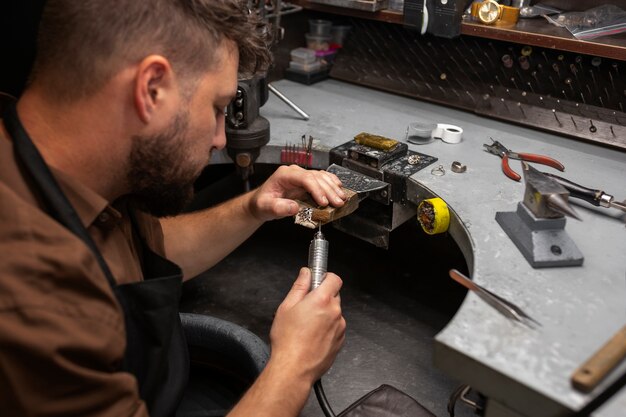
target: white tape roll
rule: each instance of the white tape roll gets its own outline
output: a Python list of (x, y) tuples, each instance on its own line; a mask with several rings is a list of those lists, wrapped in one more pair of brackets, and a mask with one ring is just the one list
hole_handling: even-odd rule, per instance
[(447, 124), (439, 123), (433, 131), (432, 137), (439, 138), (446, 143), (455, 144), (459, 143), (462, 139), (463, 129), (458, 126)]

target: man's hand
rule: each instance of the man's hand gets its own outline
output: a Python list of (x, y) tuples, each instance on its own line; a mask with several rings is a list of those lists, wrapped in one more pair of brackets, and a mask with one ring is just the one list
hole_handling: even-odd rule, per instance
[(306, 170), (296, 165), (279, 167), (275, 172), (263, 185), (253, 192), (249, 208), (251, 215), (259, 220), (264, 221), (295, 215), (298, 211), (298, 204), (292, 199), (301, 198), (307, 191), (320, 206), (326, 206), (330, 204), (336, 207), (341, 207), (344, 203), (346, 196), (341, 187), (341, 182), (337, 176), (331, 173), (324, 171)]
[(327, 273), (326, 278), (320, 286), (309, 293), (311, 274), (309, 268), (302, 268), (299, 275), (292, 288), (278, 309), (270, 332), (272, 359), (275, 363), (280, 363), (283, 368), (297, 371), (310, 384), (319, 379), (331, 366), (344, 341), (346, 323), (341, 312), (339, 291), (343, 283), (338, 276), (332, 273)]

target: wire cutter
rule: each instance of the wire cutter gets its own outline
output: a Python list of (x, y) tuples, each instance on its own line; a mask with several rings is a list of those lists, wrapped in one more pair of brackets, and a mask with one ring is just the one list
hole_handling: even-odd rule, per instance
[(502, 158), (502, 170), (506, 176), (516, 181), (520, 180), (521, 176), (511, 169), (509, 165), (509, 159), (515, 159), (524, 161), (533, 162), (549, 166), (564, 172), (564, 166), (558, 161), (547, 156), (527, 153), (520, 153), (512, 152), (498, 141), (493, 140), (493, 138), (489, 138), (494, 142), (491, 144), (483, 144), (487, 151)]

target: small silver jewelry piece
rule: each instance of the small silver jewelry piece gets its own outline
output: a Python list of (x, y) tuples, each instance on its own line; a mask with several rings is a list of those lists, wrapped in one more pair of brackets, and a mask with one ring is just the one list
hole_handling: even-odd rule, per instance
[(313, 210), (310, 208), (302, 208), (297, 214), (296, 220), (300, 222), (311, 222), (312, 220), (312, 214)]
[(434, 168), (431, 170), (431, 174), (437, 176), (441, 176), (445, 175), (445, 170), (443, 166), (444, 165), (438, 165), (438, 166)]
[(463, 164), (457, 161), (454, 161), (451, 165), (451, 170), (456, 173), (462, 173), (466, 172), (467, 168), (466, 165)]
[(411, 165), (415, 165), (421, 162), (421, 157), (420, 156), (416, 154), (413, 154), (409, 156), (407, 162)]

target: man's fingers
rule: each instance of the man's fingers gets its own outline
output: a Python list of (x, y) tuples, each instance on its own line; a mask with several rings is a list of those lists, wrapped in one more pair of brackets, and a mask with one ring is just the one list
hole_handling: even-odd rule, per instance
[(341, 187), (341, 181), (333, 174), (326, 173), (321, 177), (321, 181), (327, 184), (331, 191), (339, 197), (343, 202), (348, 197), (344, 191)]
[(299, 274), (291, 289), (280, 306), (284, 308), (289, 309), (296, 304), (302, 300), (310, 290), (311, 280), (311, 273), (309, 269), (310, 268), (302, 267)]
[(322, 291), (334, 297), (338, 295), (343, 283), (341, 279), (336, 274), (328, 272), (324, 280), (321, 284), (316, 290)]
[(298, 204), (294, 201), (289, 199), (277, 198), (272, 203), (272, 210), (271, 208), (272, 213), (275, 217), (279, 218), (296, 215), (298, 212), (299, 208)]
[(341, 188), (336, 184), (330, 176), (331, 174), (321, 171), (312, 174), (304, 180), (305, 187), (313, 197), (317, 204), (324, 206), (331, 204), (334, 206), (342, 206), (344, 203), (345, 194)]

